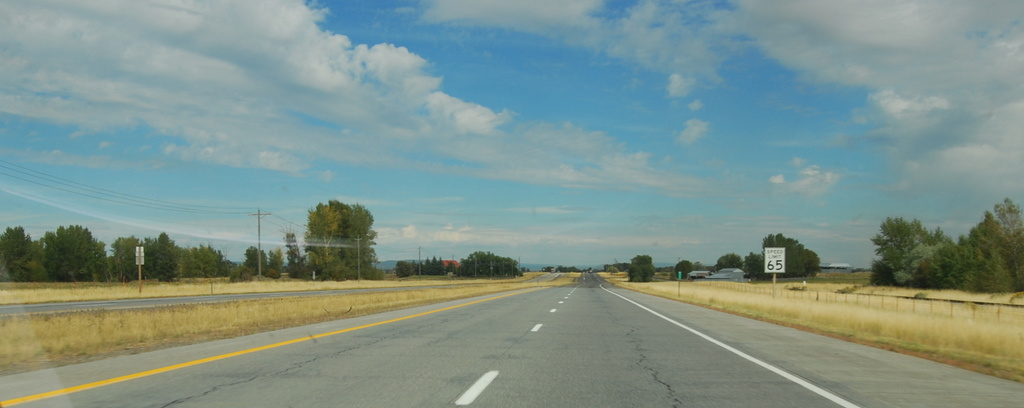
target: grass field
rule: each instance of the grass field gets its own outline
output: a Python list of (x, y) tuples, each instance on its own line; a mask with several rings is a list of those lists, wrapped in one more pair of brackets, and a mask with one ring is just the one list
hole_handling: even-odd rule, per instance
[(127, 284), (86, 282), (82, 283), (58, 283), (54, 282), (36, 283), (0, 283), (0, 305), (79, 301), (130, 299), (160, 297), (173, 297), (221, 294), (254, 293), (354, 289), (451, 285), (467, 285), (490, 284), (497, 282), (518, 282), (527, 280), (542, 273), (534, 272), (515, 279), (494, 280), (484, 279), (451, 279), (439, 276), (414, 277), (400, 280), (320, 281), (315, 282), (285, 279), (229, 283), (226, 278), (198, 279), (182, 282), (161, 282), (145, 281), (140, 294), (138, 282), (131, 282)]
[[(1024, 383), (1024, 309), (1009, 306), (982, 308), (972, 302), (1010, 302), (1012, 294), (984, 295), (950, 291), (928, 293), (927, 298), (913, 299), (918, 292), (893, 288), (858, 287), (849, 293), (850, 285), (842, 283), (807, 283), (806, 289), (802, 282), (779, 284), (775, 298), (771, 293), (771, 284), (715, 282), (670, 282), (630, 283), (620, 276), (607, 278), (618, 285), (629, 289), (803, 329), (881, 348), (903, 352)], [(908, 296), (912, 299), (897, 299), (893, 296)], [(960, 300), (967, 303), (951, 302), (940, 299)]]
[[(376, 313), (427, 304), (533, 287), (565, 285), (573, 281), (569, 276), (555, 281), (542, 283), (525, 283), (524, 279), (486, 282), (470, 285), (337, 295), (260, 299), (204, 304), (191, 304), (141, 309), (17, 315), (0, 317), (0, 332), (4, 335), (0, 347), (0, 373), (6, 374), (84, 361), (127, 353), (134, 353), (181, 344), (187, 344)], [(338, 288), (334, 285), (312, 285), (309, 289)]]

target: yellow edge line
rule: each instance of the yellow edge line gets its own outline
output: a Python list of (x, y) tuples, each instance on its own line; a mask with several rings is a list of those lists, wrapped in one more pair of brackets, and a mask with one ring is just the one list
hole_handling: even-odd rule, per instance
[(538, 290), (542, 288), (534, 288), (438, 309), (407, 316), (345, 329), (303, 337), (239, 351), (224, 354), (187, 362), (136, 373), (94, 382), (47, 392), (4, 401), (0, 401), (0, 407), (7, 407), (96, 388), (145, 377), (220, 360), (270, 349), (301, 342), (330, 336), (428, 315), (440, 312)]

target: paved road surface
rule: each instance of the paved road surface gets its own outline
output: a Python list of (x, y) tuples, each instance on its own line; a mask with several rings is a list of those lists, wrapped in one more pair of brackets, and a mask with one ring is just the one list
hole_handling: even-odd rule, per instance
[[(363, 317), (5, 377), (0, 377), (0, 399), (7, 408), (18, 398), (99, 381), (94, 388), (16, 405), (26, 407), (53, 406), (86, 407), (207, 407), (230, 406), (263, 407), (436, 407), (462, 405), (481, 407), (957, 407), (1020, 407), (1024, 385), (927, 361), (619, 289), (605, 290), (595, 275), (585, 275), (578, 286), (528, 290), (501, 297), (485, 297)], [(165, 367), (172, 370), (106, 385), (105, 380)], [(198, 360), (243, 350), (250, 352), (211, 361)]]

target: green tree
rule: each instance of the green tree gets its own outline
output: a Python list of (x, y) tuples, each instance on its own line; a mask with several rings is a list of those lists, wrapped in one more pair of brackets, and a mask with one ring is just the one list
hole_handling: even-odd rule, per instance
[(764, 280), (769, 278), (768, 274), (765, 273), (764, 268), (764, 256), (763, 252), (759, 253), (751, 252), (743, 259), (743, 270), (747, 273), (751, 280)]
[(415, 263), (404, 261), (399, 261), (396, 263), (395, 270), (396, 276), (399, 278), (403, 278), (415, 275), (417, 271), (417, 267)]
[(919, 282), (917, 268), (921, 261), (920, 256), (928, 251), (919, 250), (914, 252), (917, 247), (922, 245), (933, 246), (950, 241), (939, 228), (930, 233), (919, 220), (907, 221), (900, 217), (895, 218), (889, 217), (880, 225), (880, 232), (874, 236), (871, 240), (876, 246), (875, 254), (880, 257), (872, 262), (871, 283), (875, 285), (900, 286), (910, 286), (915, 282)]
[(105, 276), (106, 264), (105, 244), (95, 239), (87, 228), (77, 225), (58, 227), (57, 232), (46, 232), (42, 238), (43, 252), (43, 264), (51, 281), (72, 282), (97, 280)]
[(305, 241), (309, 265), (323, 277), (336, 280), (355, 279), (358, 271), (367, 271), (367, 276), (377, 278), (381, 277), (373, 267), (376, 257), (374, 248), (376, 233), (372, 228), (373, 216), (366, 208), (358, 204), (350, 206), (335, 200), (331, 200), (326, 204), (321, 203), (309, 211)]
[(1014, 285), (1014, 278), (1006, 268), (1006, 263), (1003, 257), (1003, 232), (1000, 223), (991, 212), (986, 211), (981, 222), (968, 233), (966, 249), (972, 258), (964, 289), (971, 291), (996, 293), (1013, 291)]
[(363, 279), (382, 279), (384, 275), (373, 266), (377, 259), (374, 247), (377, 234), (373, 228), (374, 218), (371, 212), (365, 207), (359, 204), (354, 204), (349, 207), (349, 212), (346, 218), (345, 228), (349, 243), (348, 250), (349, 268), (358, 270)]
[(934, 258), (934, 268), (931, 269), (931, 273), (926, 274), (927, 287), (938, 289), (953, 289), (964, 290), (967, 286), (967, 280), (976, 266), (977, 260), (973, 249), (965, 236), (961, 236), (957, 244), (950, 242), (937, 248)]
[(46, 280), (45, 270), (42, 266), (40, 248), (25, 231), (22, 226), (8, 227), (0, 238), (0, 270), (5, 270), (12, 281), (21, 282)]
[(279, 279), (284, 268), (284, 252), (278, 247), (271, 251), (268, 256), (268, 267), (265, 276), (275, 279)]
[(308, 269), (306, 265), (306, 259), (301, 252), (297, 239), (294, 233), (289, 232), (285, 234), (286, 251), (287, 265), (285, 269), (291, 279), (308, 279), (311, 277)]
[(628, 271), (629, 281), (632, 282), (649, 282), (653, 280), (655, 270), (651, 256), (647, 255), (636, 255), (631, 261)]
[(116, 238), (111, 245), (111, 254), (108, 261), (110, 274), (118, 281), (130, 281), (137, 280), (138, 274), (138, 267), (136, 263), (136, 248), (142, 243), (139, 239), (133, 236)]
[(228, 276), (231, 270), (222, 252), (213, 248), (212, 246), (202, 244), (198, 247), (189, 248), (182, 251), (182, 257), (180, 261), (181, 270), (180, 277), (185, 278), (208, 278)]
[(245, 282), (252, 281), (256, 274), (255, 270), (246, 265), (242, 264), (232, 269), (229, 278), (231, 282)]
[(1022, 219), (1021, 208), (1015, 204), (1007, 197), (1003, 203), (995, 205), (994, 215), (1000, 226), (999, 236), (997, 245), (1004, 264), (1004, 268), (1014, 282), (1014, 291), (1024, 291), (1024, 223)]
[[(431, 259), (426, 261), (423, 269), (425, 275), (444, 275), (444, 268), (442, 260), (441, 260), (436, 257), (432, 257)], [(493, 273), (493, 267), (492, 270)]]
[(512, 276), (521, 276), (522, 272), (519, 267), (518, 261), (510, 257), (500, 256), (491, 252), (477, 251), (460, 260), (461, 265), (456, 272), (461, 276), (470, 277), (511, 275)]
[[(762, 240), (762, 248), (781, 247), (786, 249), (785, 258), (785, 272), (782, 277), (792, 278), (799, 277), (813, 277), (820, 272), (820, 259), (817, 254), (813, 251), (804, 247), (799, 241), (793, 238), (786, 237), (782, 234), (770, 234)], [(761, 276), (767, 276), (766, 273)]]
[(251, 246), (245, 250), (243, 265), (254, 271), (255, 274), (259, 274), (261, 268), (266, 268), (269, 263), (266, 251), (261, 251), (254, 246)]
[(674, 279), (678, 278), (680, 271), (682, 274), (682, 279), (687, 279), (688, 274), (694, 270), (694, 265), (691, 261), (687, 260), (680, 260), (674, 267), (676, 274), (673, 278)]
[(143, 267), (144, 278), (148, 277), (154, 279), (161, 281), (171, 281), (177, 278), (178, 267), (181, 250), (169, 236), (163, 232), (156, 238), (146, 238), (143, 243), (145, 256), (145, 264)]
[(743, 264), (743, 260), (741, 256), (735, 253), (729, 253), (720, 257), (715, 265), (715, 269), (719, 270), (727, 268), (742, 268)]

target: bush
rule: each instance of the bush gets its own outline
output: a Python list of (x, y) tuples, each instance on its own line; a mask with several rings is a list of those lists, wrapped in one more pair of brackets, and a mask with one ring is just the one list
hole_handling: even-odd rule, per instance
[(255, 273), (252, 268), (244, 265), (240, 265), (233, 270), (230, 275), (230, 282), (245, 282), (252, 281), (255, 275)]

